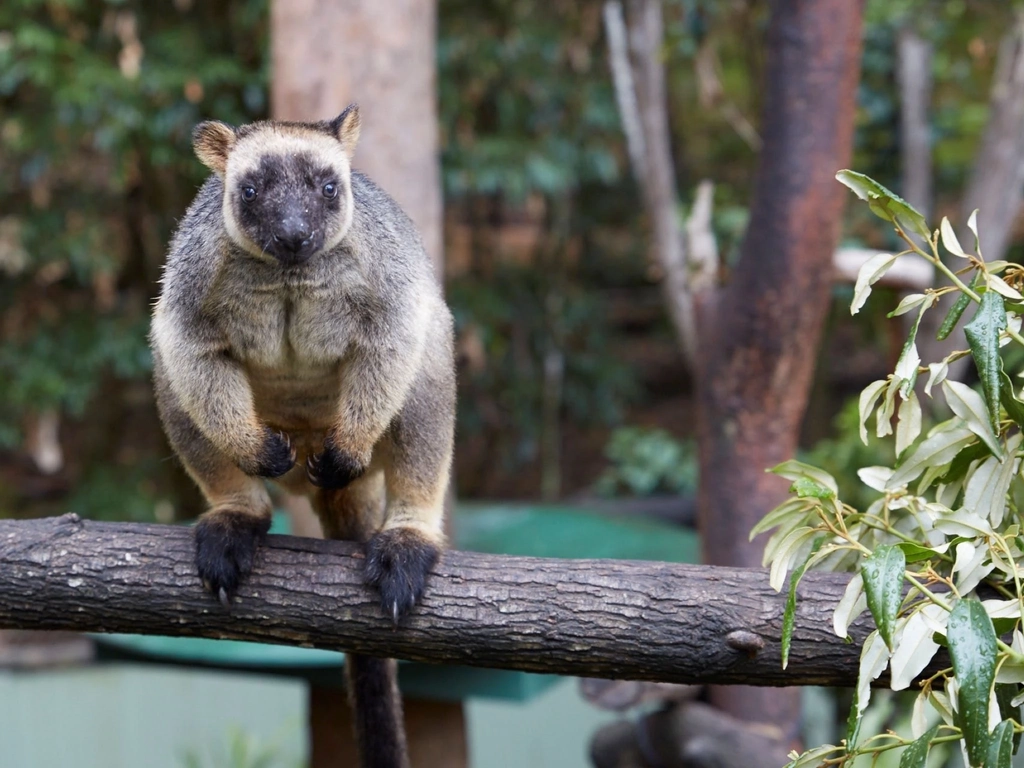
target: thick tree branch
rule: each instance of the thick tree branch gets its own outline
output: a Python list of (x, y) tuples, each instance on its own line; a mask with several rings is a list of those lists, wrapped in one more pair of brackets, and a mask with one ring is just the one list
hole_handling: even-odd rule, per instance
[(779, 644), (785, 597), (770, 589), (765, 571), (632, 561), (542, 559), (448, 551), (435, 570), (423, 603), (399, 630), (383, 617), (374, 595), (361, 585), (361, 556), (354, 544), (272, 535), (252, 577), (229, 613), (201, 588), (193, 569), (191, 531), (184, 527), (93, 522), (67, 516), (31, 521), (0, 521), (0, 628), (118, 632), (235, 639), (355, 651), (434, 663), (447, 663), (561, 674), (688, 683), (741, 683), (766, 686), (811, 684), (852, 685), (856, 678), (860, 644), (870, 627), (862, 622), (851, 630), (855, 643), (848, 644), (831, 632), (831, 614), (846, 584), (843, 575), (812, 573), (804, 577), (789, 667), (781, 670)]

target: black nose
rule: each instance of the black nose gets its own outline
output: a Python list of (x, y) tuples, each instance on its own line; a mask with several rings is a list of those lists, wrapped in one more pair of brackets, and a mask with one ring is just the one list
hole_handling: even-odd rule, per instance
[(293, 253), (297, 253), (309, 244), (311, 237), (311, 233), (309, 229), (304, 227), (291, 227), (284, 228), (274, 235), (274, 240), (280, 247)]

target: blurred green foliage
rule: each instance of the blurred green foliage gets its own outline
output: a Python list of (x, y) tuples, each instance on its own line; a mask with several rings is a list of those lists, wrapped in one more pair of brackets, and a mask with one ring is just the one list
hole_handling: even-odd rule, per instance
[(539, 270), (508, 267), (499, 270), (493, 280), (483, 281), (471, 277), (454, 280), (449, 286), (448, 298), (458, 326), (464, 334), (472, 328), (488, 361), (479, 371), (468, 371), (463, 377), (459, 401), (459, 429), (467, 433), (489, 432), (493, 459), (511, 470), (536, 457), (540, 440), (544, 358), (554, 338), (558, 339), (559, 352), (564, 357), (563, 392), (565, 418), (583, 424), (616, 424), (622, 417), (624, 404), (637, 396), (636, 375), (617, 357), (610, 343), (613, 337), (600, 297), (575, 287), (565, 295), (556, 318), (546, 308), (549, 287)]
[(597, 481), (594, 489), (603, 496), (647, 496), (657, 494), (694, 494), (697, 488), (698, 466), (695, 440), (680, 441), (661, 428), (623, 427), (613, 431), (605, 451), (610, 466)]
[[(168, 508), (196, 511), (194, 491), (170, 458), (153, 410), (145, 332), (168, 237), (205, 174), (189, 148), (191, 127), (208, 116), (236, 123), (266, 117), (269, 21), (266, 0), (178, 0), (163, 4), (133, 0), (6, 0), (0, 8), (0, 457), (0, 514), (37, 514), (72, 509), (91, 516), (119, 512), (142, 520)], [(459, 436), (485, 435), (508, 471), (539, 462), (552, 380), (544, 366), (560, 360), (557, 418), (580, 428), (622, 424), (630, 407), (650, 400), (641, 371), (623, 361), (622, 350), (632, 342), (615, 312), (653, 284), (638, 191), (630, 175), (607, 65), (600, 4), (550, 0), (439, 0), (438, 56), (444, 190), (450, 219), (470, 231), (469, 261), (447, 287), (461, 332), (478, 337), (484, 358), (463, 370)], [(717, 182), (714, 227), (727, 265), (743, 235), (757, 151), (727, 118), (722, 99), (756, 128), (760, 107), (767, 3), (665, 0), (667, 87), (682, 216), (699, 179)], [(955, 193), (967, 172), (984, 119), (995, 46), (1012, 10), (1008, 5), (937, 0), (869, 1), (855, 166), (897, 189), (897, 106), (893, 46), (897, 28), (913, 19), (936, 45), (935, 141), (938, 184)], [(55, 410), (63, 415), (60, 436), (67, 464), (53, 481), (42, 482), (24, 451), (34, 417)], [(659, 490), (683, 485), (647, 448), (662, 439), (618, 433), (612, 472), (645, 463)], [(536, 236), (514, 259), (502, 253), (493, 234), (510, 222), (528, 225)], [(712, 61), (721, 99), (703, 101), (697, 62)], [(671, 332), (663, 317), (646, 336), (657, 335), (670, 350)], [(879, 239), (878, 230), (858, 227), (853, 236)], [(618, 485), (640, 493), (650, 483), (629, 481)]]
[[(137, 518), (151, 517), (158, 488), (169, 494), (172, 475), (148, 392), (149, 353), (146, 342), (150, 307), (170, 231), (204, 176), (191, 154), (190, 133), (195, 122), (211, 114), (230, 121), (248, 121), (266, 113), (266, 1), (145, 3), (133, 2), (11, 0), (0, 5), (0, 276), (0, 316), (3, 344), (0, 348), (0, 448), (19, 445), (34, 415), (54, 409), (65, 415), (60, 434), (68, 464), (56, 492), (30, 493), (8, 502), (14, 512), (48, 511), (46, 500), (87, 514), (118, 510)], [(68, 499), (58, 493), (61, 487), (75, 489)]]
[(181, 761), (183, 768), (304, 768), (307, 762), (286, 756), (275, 743), (267, 743), (263, 738), (236, 726), (229, 729), (224, 742), (215, 750), (206, 750), (204, 755), (199, 749), (189, 749), (184, 752)]

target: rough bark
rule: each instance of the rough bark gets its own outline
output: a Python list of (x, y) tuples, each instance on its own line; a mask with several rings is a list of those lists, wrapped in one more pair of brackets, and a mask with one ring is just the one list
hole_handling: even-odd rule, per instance
[(442, 264), (442, 208), (438, 146), (438, 119), (436, 99), (436, 0), (274, 0), (271, 5), (272, 114), (279, 119), (306, 120), (332, 118), (353, 100), (361, 104), (362, 134), (354, 163), (394, 197), (417, 225), (428, 251), (440, 271)]
[[(780, 0), (773, 3), (767, 43), (767, 65), (761, 135), (764, 143), (757, 172), (748, 228), (730, 285), (699, 308), (702, 370), (698, 378), (698, 418), (701, 476), (699, 506), (705, 563), (748, 567), (759, 564), (765, 539), (748, 542), (748, 532), (759, 519), (786, 495), (786, 483), (764, 469), (795, 455), (830, 293), (832, 255), (838, 240), (843, 193), (833, 174), (850, 163), (855, 93), (859, 70), (862, 3), (845, 0)], [(713, 701), (731, 714), (744, 719), (796, 725), (800, 716), (797, 692), (784, 695), (739, 689), (714, 690)]]
[(383, 616), (376, 598), (361, 582), (362, 557), (353, 543), (271, 535), (251, 578), (229, 612), (201, 588), (194, 571), (191, 529), (175, 526), (90, 522), (67, 516), (30, 521), (0, 521), (0, 628), (113, 632), (236, 639), (351, 651), (413, 660), (572, 675), (699, 684), (810, 685), (854, 685), (861, 643), (870, 629), (865, 617), (851, 629), (851, 644), (831, 632), (831, 614), (845, 587), (845, 575), (812, 572), (803, 578), (788, 670), (781, 669), (779, 644), (785, 597), (771, 590), (764, 570), (605, 560), (564, 560), (447, 552), (435, 568), (424, 601), (399, 629)]

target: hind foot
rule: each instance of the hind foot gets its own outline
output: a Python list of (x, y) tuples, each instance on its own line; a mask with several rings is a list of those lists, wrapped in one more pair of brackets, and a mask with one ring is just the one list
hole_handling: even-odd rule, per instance
[(398, 527), (375, 533), (364, 546), (366, 558), (364, 574), (365, 582), (378, 590), (382, 608), (396, 625), (420, 600), (423, 594), (428, 574), (439, 558), (440, 547), (416, 529)]
[(269, 515), (259, 516), (237, 511), (218, 511), (205, 514), (195, 526), (195, 561), (198, 573), (205, 588), (218, 598), (225, 607), (229, 606), (243, 580), (251, 573), (257, 549), (265, 540), (271, 521)]

